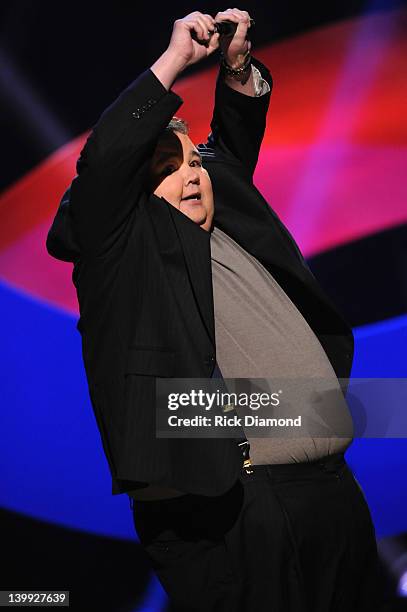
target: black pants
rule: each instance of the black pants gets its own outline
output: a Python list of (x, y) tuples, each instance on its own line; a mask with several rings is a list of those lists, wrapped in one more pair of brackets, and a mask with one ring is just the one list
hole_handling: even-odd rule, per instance
[(188, 612), (200, 611), (211, 612), (373, 612), (381, 610), (381, 591), (375, 534), (369, 510), (363, 494), (342, 455), (334, 455), (319, 462), (295, 464), (253, 466), (254, 473), (248, 475), (243, 469), (239, 479), (228, 493), (218, 497), (190, 495), (163, 501), (134, 501), (133, 514), (136, 531), (158, 577), (176, 610)]

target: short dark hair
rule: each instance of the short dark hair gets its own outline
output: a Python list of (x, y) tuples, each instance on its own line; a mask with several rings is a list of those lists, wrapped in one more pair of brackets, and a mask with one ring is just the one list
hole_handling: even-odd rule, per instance
[(176, 116), (173, 116), (171, 120), (165, 129), (168, 130), (173, 131), (177, 131), (183, 134), (188, 135), (189, 131), (189, 127), (187, 122), (183, 119)]

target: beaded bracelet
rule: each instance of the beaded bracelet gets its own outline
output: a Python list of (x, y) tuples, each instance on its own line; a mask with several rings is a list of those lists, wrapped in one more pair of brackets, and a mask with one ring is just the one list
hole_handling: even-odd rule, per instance
[(243, 65), (239, 68), (235, 69), (228, 65), (225, 58), (223, 53), (221, 51), (221, 67), (228, 75), (234, 77), (232, 78), (241, 77), (247, 70), (251, 64), (251, 57), (250, 52), (247, 52), (245, 61)]

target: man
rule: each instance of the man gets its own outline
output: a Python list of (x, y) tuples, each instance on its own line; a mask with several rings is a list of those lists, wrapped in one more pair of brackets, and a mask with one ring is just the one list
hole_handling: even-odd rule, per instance
[[(244, 470), (241, 438), (185, 439), (155, 438), (155, 377), (208, 378), (215, 376), (264, 378), (292, 373), (295, 377), (328, 379), (335, 391), (340, 391), (338, 377), (349, 377), (353, 355), (353, 333), (317, 284), (290, 234), (251, 182), (264, 132), (272, 84), (270, 73), (262, 63), (250, 56), (249, 14), (238, 9), (227, 9), (214, 18), (196, 11), (175, 22), (169, 47), (153, 66), (137, 78), (101, 116), (83, 150), (77, 166), (78, 175), (63, 199), (46, 242), (50, 254), (75, 263), (73, 278), (78, 294), (83, 351), (90, 395), (113, 479), (113, 494), (126, 492), (133, 498), (136, 530), (158, 576), (177, 610), (271, 610), (278, 612), (378, 610), (376, 582), (377, 556), (374, 530), (366, 502), (342, 455), (353, 435), (293, 440), (250, 438), (252, 466)], [(175, 78), (188, 66), (210, 55), (221, 45), (225, 60), (217, 81), (214, 110), (208, 142), (195, 148), (188, 135), (186, 123), (174, 117), (183, 100), (170, 90)], [(226, 19), (238, 24), (234, 37), (226, 39), (213, 32), (216, 24)], [(344, 401), (338, 405), (342, 423), (350, 424)], [(328, 418), (325, 430), (336, 431)], [(312, 393), (303, 400), (312, 402)]]

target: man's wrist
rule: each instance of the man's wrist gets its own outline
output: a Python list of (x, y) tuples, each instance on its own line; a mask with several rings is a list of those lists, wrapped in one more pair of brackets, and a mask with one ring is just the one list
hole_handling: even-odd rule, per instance
[(176, 70), (180, 73), (189, 65), (187, 60), (181, 57), (178, 52), (168, 47), (164, 53), (165, 56), (168, 57), (168, 61), (173, 65)]
[(235, 62), (232, 63), (229, 58), (228, 59), (221, 50), (220, 63), (221, 70), (224, 74), (224, 78), (228, 80), (230, 79), (235, 80), (245, 85), (250, 78), (251, 74), (251, 55), (249, 50), (244, 54), (238, 55)]
[(251, 61), (251, 54), (248, 49), (247, 52), (243, 54), (240, 54), (233, 58), (233, 59), (224, 54), (222, 50), (220, 53), (220, 61), (223, 68), (228, 72), (232, 73), (236, 72), (239, 73), (250, 65)]
[(151, 67), (151, 70), (169, 92), (172, 85), (178, 76), (187, 67), (188, 63), (169, 48), (168, 48)]

